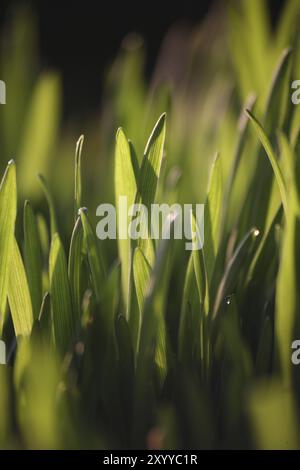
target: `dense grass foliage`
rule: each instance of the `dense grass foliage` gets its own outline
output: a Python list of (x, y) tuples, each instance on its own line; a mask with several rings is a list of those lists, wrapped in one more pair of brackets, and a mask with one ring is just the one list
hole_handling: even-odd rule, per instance
[[(217, 10), (196, 30), (187, 37), (175, 30), (167, 37), (151, 84), (146, 84), (143, 77), (144, 50), (140, 41), (129, 37), (107, 75), (100, 117), (60, 127), (60, 79), (52, 72), (37, 73), (33, 19), (23, 13), (16, 14), (2, 50), (1, 69), (8, 91), (7, 104), (0, 109), (1, 160), (0, 217), (0, 336), (7, 345), (8, 365), (0, 367), (0, 448), (300, 448), (300, 367), (291, 364), (292, 341), (300, 338), (300, 224), (300, 107), (291, 102), (291, 81), (300, 79), (299, 0), (287, 1), (279, 21), (272, 30), (264, 0), (229, 1), (225, 12)], [(96, 235), (96, 207), (102, 203), (112, 203), (122, 196), (148, 207), (154, 202), (205, 203), (204, 249), (187, 252), (181, 240), (99, 240)], [(174, 38), (183, 41), (184, 55), (171, 66), (165, 68), (174, 46)], [(196, 219), (192, 216), (191, 227), (196, 230)]]

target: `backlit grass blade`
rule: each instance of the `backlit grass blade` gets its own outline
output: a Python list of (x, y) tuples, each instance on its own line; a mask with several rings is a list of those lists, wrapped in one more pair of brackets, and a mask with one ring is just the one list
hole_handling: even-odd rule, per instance
[(16, 170), (14, 161), (11, 160), (8, 165), (0, 186), (0, 335), (2, 334), (7, 298), (7, 293), (12, 253), (13, 254), (14, 234), (17, 206)]
[(134, 251), (133, 268), (133, 272), (136, 291), (140, 313), (142, 315), (144, 302), (149, 282), (151, 275), (151, 268), (142, 251), (138, 246)]
[(31, 298), (34, 320), (38, 317), (42, 301), (42, 261), (40, 241), (37, 226), (36, 219), (29, 201), (25, 201), (23, 221), (24, 227), (24, 258), (26, 271)]
[(204, 251), (208, 282), (210, 282), (212, 275), (220, 238), (221, 215), (223, 190), (221, 165), (220, 158), (218, 154), (217, 154), (214, 160), (211, 170), (208, 191), (205, 208), (204, 225), (204, 244), (205, 242)]
[(285, 213), (287, 213), (287, 197), (285, 184), (280, 166), (277, 158), (274, 152), (271, 144), (260, 123), (248, 109), (246, 112), (253, 124), (256, 132), (266, 152), (272, 167), (275, 177), (279, 190), (281, 198)]
[[(154, 203), (157, 190), (158, 180), (160, 175), (161, 165), (163, 156), (166, 128), (166, 116), (164, 113), (157, 122), (151, 134), (145, 149), (144, 155), (140, 171), (140, 175), (138, 185), (137, 203), (142, 203), (148, 208), (148, 216), (153, 202)], [(140, 238), (139, 244), (149, 263), (153, 266), (154, 256), (153, 245), (151, 239), (144, 240)], [(149, 218), (148, 225), (148, 232), (150, 231)]]
[(48, 175), (51, 153), (54, 149), (55, 140), (56, 140), (60, 111), (60, 81), (58, 75), (51, 73), (44, 73), (39, 79), (35, 87), (25, 120), (25, 124), (20, 147), (19, 164), (19, 173), (22, 179), (21, 191), (28, 197), (35, 197), (39, 189), (35, 182), (36, 174), (41, 173)]
[(83, 238), (83, 231), (81, 219), (79, 216), (76, 221), (72, 235), (70, 246), (69, 256), (68, 263), (68, 273), (69, 277), (72, 296), (74, 309), (79, 320), (81, 313), (82, 287), (82, 260)]
[[(124, 302), (126, 311), (128, 310), (130, 285), (131, 255), (131, 240), (128, 236), (129, 217), (128, 217), (126, 212), (119, 207), (120, 197), (127, 197), (127, 207), (129, 208), (134, 202), (136, 195), (137, 188), (136, 183), (135, 172), (132, 158), (135, 158), (123, 130), (120, 128), (117, 133), (116, 137), (115, 158), (115, 171), (114, 175), (115, 183), (115, 195), (117, 219), (118, 241), (118, 247), (121, 264), (122, 288)], [(119, 224), (119, 216), (122, 215), (121, 226)]]
[(77, 217), (78, 213), (78, 211), (82, 205), (82, 192), (81, 173), (81, 169), (82, 149), (84, 141), (84, 137), (85, 136), (81, 135), (78, 140), (76, 144), (75, 157), (75, 187), (74, 191), (75, 207), (75, 218)]
[(38, 176), (41, 184), (48, 204), (50, 215), (50, 220), (51, 236), (53, 236), (57, 231), (57, 224), (55, 208), (53, 197), (46, 180), (43, 175), (39, 174)]
[(68, 276), (66, 258), (64, 250), (58, 234), (54, 234), (52, 240), (49, 258), (49, 269), (50, 285), (51, 303), (55, 343), (58, 349), (64, 354), (72, 344), (76, 336), (78, 325), (76, 316), (73, 311), (72, 307), (71, 294)]
[(87, 213), (87, 209), (81, 208), (79, 212), (83, 228), (84, 236), (84, 244), (85, 242), (90, 267), (93, 287), (97, 302), (99, 302), (101, 298), (102, 289), (104, 285), (106, 277), (106, 269), (104, 263), (103, 258), (98, 245), (99, 242), (92, 227)]
[(26, 276), (25, 270), (18, 246), (17, 242), (14, 238), (14, 240), (10, 263), (8, 290), (8, 300), (13, 322), (15, 333), (17, 338), (21, 336), (28, 336), (31, 332), (33, 324), (33, 314), (30, 294)]

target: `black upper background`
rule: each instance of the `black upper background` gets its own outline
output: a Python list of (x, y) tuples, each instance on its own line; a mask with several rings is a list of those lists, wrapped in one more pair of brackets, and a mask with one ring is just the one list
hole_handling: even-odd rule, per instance
[[(104, 70), (116, 55), (122, 40), (127, 33), (132, 32), (140, 33), (144, 39), (147, 53), (146, 76), (150, 76), (162, 40), (169, 27), (177, 21), (182, 21), (192, 25), (199, 22), (212, 6), (214, 0), (183, 0), (179, 2), (162, 0), (142, 0), (135, 2), (129, 0), (117, 1), (85, 0), (77, 1), (16, 0), (12, 1), (1, 0), (0, 13), (0, 29), (9, 17), (14, 5), (21, 4), (32, 7), (37, 16), (39, 33), (39, 51), (42, 66), (58, 69), (62, 74), (63, 80), (64, 112), (67, 117), (75, 111), (85, 113), (97, 109), (101, 92), (101, 84)], [(269, 0), (273, 21), (275, 21), (285, 0)]]

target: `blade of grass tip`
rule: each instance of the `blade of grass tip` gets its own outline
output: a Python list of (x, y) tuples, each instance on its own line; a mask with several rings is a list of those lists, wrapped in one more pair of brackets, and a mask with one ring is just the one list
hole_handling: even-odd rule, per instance
[(25, 266), (31, 298), (34, 319), (37, 318), (41, 307), (42, 299), (42, 261), (40, 241), (37, 226), (36, 219), (29, 201), (25, 201), (23, 218), (24, 232), (24, 252)]
[(53, 236), (57, 231), (57, 226), (56, 215), (53, 197), (51, 193), (48, 185), (46, 180), (43, 175), (39, 174), (38, 177), (43, 189), (48, 205), (50, 214), (50, 218), (51, 236)]
[(70, 288), (68, 276), (66, 258), (64, 250), (58, 234), (56, 233), (52, 238), (49, 259), (49, 272), (50, 282), (51, 304), (54, 332), (54, 337), (55, 343), (60, 351), (64, 353), (68, 350), (75, 338), (78, 327), (78, 323), (75, 313), (73, 313)]
[(18, 246), (17, 241), (14, 239), (12, 252), (10, 262), (10, 270), (8, 288), (8, 300), (13, 322), (15, 333), (17, 338), (21, 336), (28, 336), (31, 332), (33, 324), (33, 314), (31, 300), (25, 270)]
[(51, 336), (51, 306), (50, 293), (46, 292), (43, 298), (38, 318), (40, 325), (42, 333), (46, 336)]
[(98, 241), (95, 235), (95, 232), (92, 227), (90, 221), (88, 217), (88, 210), (85, 208), (80, 208), (79, 211), (84, 233), (84, 242), (86, 245), (88, 257), (92, 280), (93, 287), (97, 302), (101, 301), (101, 290), (105, 283), (106, 277), (106, 269), (104, 263), (103, 258), (98, 246)]
[(227, 295), (233, 293), (229, 291), (231, 291), (234, 287), (240, 270), (245, 260), (245, 258), (251, 249), (255, 240), (256, 240), (259, 235), (259, 230), (253, 227), (245, 236), (236, 249), (226, 268), (222, 279), (217, 292), (214, 306), (212, 315), (213, 319), (217, 316), (221, 305)]
[(81, 219), (82, 218), (78, 217), (75, 224), (71, 239), (69, 254), (68, 267), (68, 272), (70, 283), (73, 302), (73, 305), (77, 315), (77, 318), (80, 319), (81, 315), (82, 286), (82, 256), (83, 234), (83, 229)]
[(127, 214), (122, 212), (119, 202), (121, 197), (126, 197), (128, 208), (134, 203), (137, 189), (136, 180), (132, 159), (133, 155), (131, 151), (130, 146), (123, 130), (119, 128), (116, 135), (115, 158), (115, 170), (114, 174), (115, 196), (117, 217), (118, 241), (118, 247), (121, 264), (121, 268), (122, 290), (126, 313), (129, 307), (130, 289), (131, 253), (131, 240), (127, 235), (129, 222)]
[(0, 334), (1, 336), (3, 326), (7, 300), (7, 292), (9, 280), (9, 273), (14, 241), (14, 233), (17, 208), (17, 197), (16, 174), (15, 162), (11, 160), (8, 165), (0, 185)]
[[(158, 120), (150, 136), (146, 146), (140, 172), (137, 197), (137, 203), (143, 203), (147, 208), (149, 213), (151, 208), (151, 204), (154, 203), (159, 179), (163, 154), (166, 130), (166, 114), (164, 113)], [(154, 250), (152, 240), (139, 238), (139, 245), (151, 266), (153, 265), (154, 259)]]
[(84, 139), (84, 135), (81, 135), (78, 140), (76, 144), (75, 157), (75, 183), (74, 187), (75, 211), (75, 220), (76, 220), (78, 213), (78, 211), (82, 205), (81, 199), (82, 193), (81, 172), (82, 146), (83, 148)]
[(279, 190), (285, 214), (287, 213), (287, 197), (285, 184), (281, 170), (276, 156), (274, 152), (271, 144), (260, 123), (250, 111), (246, 110), (247, 115), (253, 124), (260, 141), (264, 148), (266, 152), (272, 167), (275, 177)]

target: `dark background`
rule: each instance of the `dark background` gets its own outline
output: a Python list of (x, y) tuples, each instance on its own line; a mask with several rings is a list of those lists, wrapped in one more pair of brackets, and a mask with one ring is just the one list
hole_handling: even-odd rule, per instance
[[(162, 40), (169, 27), (176, 22), (181, 21), (192, 25), (198, 23), (209, 10), (215, 2), (211, 0), (182, 0), (178, 2), (162, 0), (142, 0), (138, 2), (113, 0), (75, 1), (18, 0), (12, 1), (1, 0), (0, 13), (0, 29), (9, 18), (13, 11), (15, 5), (25, 5), (32, 8), (37, 15), (39, 35), (39, 50), (42, 66), (58, 69), (62, 73), (63, 81), (64, 109), (65, 114), (69, 115), (77, 109), (84, 113), (97, 109), (101, 92), (101, 84), (104, 72), (106, 68), (116, 55), (122, 40), (129, 32), (136, 32), (141, 34), (145, 41), (147, 54), (146, 71), (146, 77), (150, 76)], [(269, 0), (273, 23), (275, 21), (285, 0)]]

